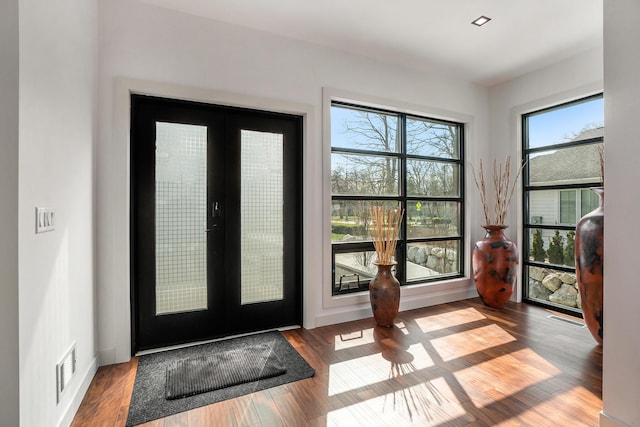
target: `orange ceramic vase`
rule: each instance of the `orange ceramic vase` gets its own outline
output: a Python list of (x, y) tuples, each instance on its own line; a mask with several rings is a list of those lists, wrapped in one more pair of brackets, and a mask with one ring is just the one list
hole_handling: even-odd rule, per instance
[(504, 235), (504, 230), (509, 226), (503, 225), (484, 225), (486, 232), (484, 240), (478, 241), (474, 247), (472, 260), (475, 284), (478, 294), (485, 305), (495, 308), (502, 308), (512, 295), (517, 276), (518, 252), (516, 245)]
[(575, 247), (576, 275), (582, 306), (583, 317), (588, 328), (593, 337), (599, 344), (603, 344), (603, 250), (604, 228), (604, 190), (600, 188), (591, 189), (598, 194), (600, 201), (598, 208), (582, 217), (576, 225)]
[(381, 326), (390, 327), (394, 325), (394, 320), (398, 314), (400, 299), (400, 286), (399, 282), (394, 276), (390, 269), (397, 263), (393, 262), (392, 264), (377, 264), (378, 268), (378, 272), (370, 282), (369, 287), (370, 300), (372, 310), (376, 323)]

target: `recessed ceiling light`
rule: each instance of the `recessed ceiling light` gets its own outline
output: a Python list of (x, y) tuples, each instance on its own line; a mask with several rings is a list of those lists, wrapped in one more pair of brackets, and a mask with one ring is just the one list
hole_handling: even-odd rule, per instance
[(491, 18), (484, 16), (480, 16), (480, 17), (476, 19), (471, 23), (477, 26), (481, 26), (485, 24), (491, 20)]

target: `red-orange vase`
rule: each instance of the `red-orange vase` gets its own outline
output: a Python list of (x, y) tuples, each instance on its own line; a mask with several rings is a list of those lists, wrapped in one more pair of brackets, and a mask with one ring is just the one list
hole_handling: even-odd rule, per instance
[(475, 243), (472, 259), (475, 283), (478, 294), (485, 305), (495, 308), (502, 308), (510, 298), (513, 292), (517, 277), (518, 251), (516, 245), (504, 235), (504, 230), (509, 226), (503, 225), (483, 225), (486, 231), (485, 239)]
[(599, 344), (603, 344), (603, 251), (604, 229), (604, 190), (600, 188), (591, 189), (598, 194), (600, 201), (598, 208), (582, 217), (576, 225), (575, 247), (576, 275), (582, 306), (583, 317), (588, 328), (593, 337)]
[(378, 272), (370, 282), (369, 287), (370, 300), (372, 310), (376, 323), (381, 326), (387, 327), (391, 327), (398, 313), (400, 300), (400, 286), (399, 282), (394, 276), (390, 269), (397, 263), (389, 264), (377, 264), (378, 268)]

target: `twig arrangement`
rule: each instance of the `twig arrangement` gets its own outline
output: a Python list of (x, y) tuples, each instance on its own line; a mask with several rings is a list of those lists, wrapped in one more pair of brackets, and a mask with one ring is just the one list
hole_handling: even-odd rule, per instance
[(404, 209), (385, 209), (379, 206), (370, 207), (370, 215), (374, 223), (373, 230), (373, 241), (377, 257), (377, 264), (387, 265), (392, 264), (397, 242), (398, 234), (404, 213)]
[(492, 224), (496, 225), (504, 223), (509, 205), (515, 192), (516, 184), (526, 162), (521, 165), (513, 182), (511, 182), (511, 157), (507, 154), (504, 165), (493, 160), (493, 183), (495, 191), (494, 218), (490, 218), (487, 196), (482, 159), (480, 159), (479, 170), (478, 175), (472, 165), (474, 180), (480, 195), (486, 225)]
[(605, 158), (604, 145), (597, 145), (596, 148), (598, 156), (599, 163), (600, 169), (600, 176), (602, 184), (602, 186), (604, 186), (604, 182), (605, 172), (604, 167), (605, 169)]

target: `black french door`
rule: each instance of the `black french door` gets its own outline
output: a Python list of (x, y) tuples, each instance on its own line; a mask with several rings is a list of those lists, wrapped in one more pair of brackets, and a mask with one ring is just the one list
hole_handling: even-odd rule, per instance
[(131, 95), (131, 246), (132, 352), (277, 327), (301, 324), (301, 265), (302, 261), (301, 206), (301, 117), (138, 95)]

